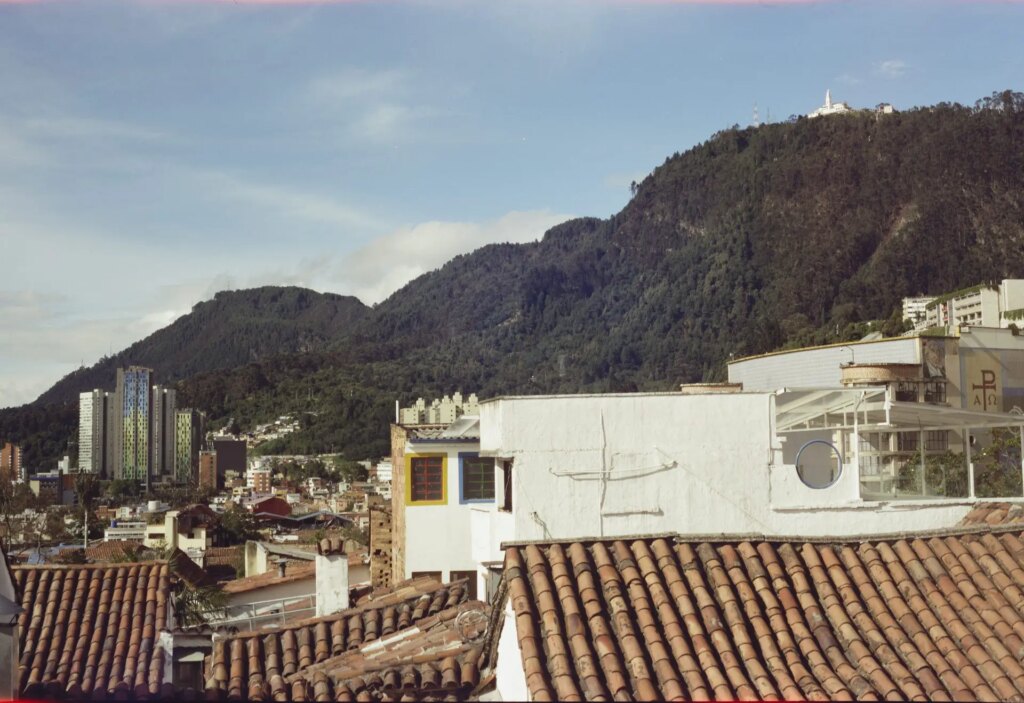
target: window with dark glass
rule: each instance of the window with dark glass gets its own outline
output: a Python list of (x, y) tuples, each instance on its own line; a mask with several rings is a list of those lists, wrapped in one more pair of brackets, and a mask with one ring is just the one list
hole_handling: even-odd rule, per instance
[(946, 390), (945, 383), (940, 381), (935, 381), (926, 383), (925, 388), (925, 401), (932, 403), (946, 403)]
[(462, 468), (462, 499), (467, 501), (472, 500), (493, 500), (495, 496), (495, 475), (493, 459), (478, 457), (464, 457)]
[(503, 500), (501, 510), (511, 512), (512, 508), (512, 461), (505, 461), (501, 463), (503, 482)]
[(926, 432), (925, 447), (927, 451), (943, 451), (948, 450), (948, 431), (944, 430), (933, 430)]
[(919, 436), (918, 432), (901, 432), (897, 434), (897, 451), (917, 451), (919, 448)]
[(895, 389), (895, 398), (897, 401), (908, 402), (917, 402), (918, 398), (917, 392), (918, 394), (917, 383), (903, 381), (897, 383)]
[(439, 501), (443, 499), (443, 457), (412, 457), (411, 462), (411, 502), (426, 501)]

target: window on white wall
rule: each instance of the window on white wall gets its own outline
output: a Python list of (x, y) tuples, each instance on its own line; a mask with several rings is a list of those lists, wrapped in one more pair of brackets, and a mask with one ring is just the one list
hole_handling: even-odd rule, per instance
[(462, 473), (461, 478), (462, 494), (461, 498), (463, 502), (474, 501), (493, 501), (495, 497), (495, 468), (493, 459), (475, 456), (462, 456), (461, 461)]
[(511, 512), (512, 508), (512, 478), (513, 464), (512, 460), (505, 460), (501, 462), (503, 493), (502, 503), (500, 509), (504, 511)]

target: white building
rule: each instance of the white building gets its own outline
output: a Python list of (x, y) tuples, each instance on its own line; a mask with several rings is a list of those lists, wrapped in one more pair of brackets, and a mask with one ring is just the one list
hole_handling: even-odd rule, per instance
[(19, 696), (19, 640), (18, 615), (24, 611), (19, 602), (20, 600), (8, 563), (6, 555), (0, 549), (0, 700), (16, 700)]
[(915, 297), (902, 298), (902, 319), (905, 321), (909, 320), (915, 330), (922, 330), (926, 328), (927, 307), (935, 298), (935, 296), (919, 296)]
[(469, 577), (475, 589), (477, 565), (471, 547), (471, 517), (474, 508), (494, 504), (494, 460), (479, 457), (479, 421), (477, 417), (464, 416), (446, 428), (392, 426), (392, 455), (396, 473), (392, 487), (393, 539), (392, 581), (430, 575), (443, 582)]
[[(480, 507), (472, 514), (472, 544), (480, 593), (493, 593), (493, 566), (501, 561), (501, 542), (544, 541), (665, 533), (696, 535), (732, 534), (845, 536), (927, 530), (956, 524), (975, 502), (974, 475), (969, 452), (962, 476), (949, 476), (940, 488), (949, 488), (962, 478), (963, 489), (936, 495), (936, 486), (879, 498), (876, 461), (884, 452), (865, 450), (862, 440), (872, 433), (919, 433), (967, 428), (979, 433), (998, 426), (1024, 432), (1024, 417), (1005, 413), (972, 411), (935, 404), (895, 401), (884, 386), (842, 388), (835, 384), (829, 388), (694, 394), (679, 393), (495, 398), (481, 403), (480, 455), (495, 458), (496, 503)], [(920, 451), (905, 458), (911, 469), (924, 456)], [(1024, 465), (1011, 470), (1024, 474)]]
[(390, 458), (386, 459), (383, 459), (377, 463), (375, 469), (377, 482), (382, 483), (389, 483), (392, 481), (393, 471), (393, 466)]
[(206, 549), (215, 545), (214, 534), (218, 517), (207, 505), (194, 505), (186, 509), (167, 511), (162, 517), (146, 522), (145, 534), (142, 542), (147, 548), (170, 549), (179, 548), (200, 564)]
[(101, 474), (106, 470), (105, 453), (106, 449), (105, 442), (107, 404), (105, 400), (108, 394), (99, 389), (79, 394), (79, 426), (78, 439), (79, 449), (78, 466), (80, 470)]
[(806, 117), (813, 118), (851, 112), (852, 110), (846, 102), (837, 101), (833, 102), (829, 89), (826, 92), (824, 105), (809, 113)]
[(1024, 325), (1024, 279), (1005, 279), (997, 284), (989, 285), (982, 284), (936, 297), (926, 305), (925, 328), (945, 327), (948, 332), (954, 332), (962, 326), (1009, 328), (1011, 324), (1019, 327)]
[(398, 410), (396, 420), (399, 424), (406, 425), (435, 424), (448, 425), (463, 415), (477, 416), (479, 403), (475, 393), (471, 394), (465, 399), (460, 392), (456, 392), (450, 397), (446, 395), (442, 398), (433, 400), (429, 406), (423, 398), (419, 398), (412, 406)]
[(248, 468), (246, 478), (246, 487), (254, 493), (269, 493), (271, 490), (271, 470), (263, 468)]
[(104, 542), (132, 540), (137, 541), (145, 540), (147, 525), (146, 521), (125, 520), (114, 520), (112, 524), (104, 529)]

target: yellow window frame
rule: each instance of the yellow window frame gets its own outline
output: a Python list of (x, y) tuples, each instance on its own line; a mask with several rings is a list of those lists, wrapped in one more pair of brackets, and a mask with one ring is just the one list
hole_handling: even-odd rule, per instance
[[(405, 505), (415, 507), (437, 505), (446, 505), (448, 501), (448, 455), (444, 453), (410, 453), (405, 456)], [(418, 458), (440, 458), (442, 469), (442, 496), (440, 500), (412, 500), (412, 466), (413, 460)]]

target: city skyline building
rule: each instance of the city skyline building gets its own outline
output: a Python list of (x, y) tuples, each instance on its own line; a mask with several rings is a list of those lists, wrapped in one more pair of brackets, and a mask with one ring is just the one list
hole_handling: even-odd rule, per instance
[(220, 488), (222, 483), (219, 479), (217, 463), (217, 453), (213, 450), (204, 450), (199, 452), (198, 465), (198, 484), (200, 488), (206, 488), (214, 491)]
[(0, 449), (0, 479), (12, 482), (24, 480), (24, 468), (22, 464), (22, 451), (19, 445), (7, 441)]
[(106, 436), (109, 428), (108, 413), (110, 404), (107, 399), (108, 393), (98, 389), (80, 393), (79, 408), (78, 467), (80, 471), (92, 472), (104, 478), (108, 474), (110, 457)]
[(155, 384), (152, 389), (151, 399), (150, 446), (150, 481), (162, 483), (175, 481), (175, 455), (177, 443), (176, 430), (176, 390)]
[(154, 370), (141, 366), (128, 366), (117, 370), (114, 392), (97, 389), (79, 394), (78, 463), (79, 470), (92, 472), (105, 479), (137, 480), (146, 489), (152, 484), (192, 484), (196, 482), (199, 467), (198, 454), (203, 445), (205, 415), (191, 408), (177, 409), (177, 391), (172, 387), (153, 383)]
[(117, 438), (120, 448), (120, 453), (115, 464), (114, 478), (142, 481), (148, 485), (150, 470), (150, 393), (152, 370), (142, 366), (130, 366), (125, 369), (118, 369), (115, 396), (120, 415), (114, 421), (115, 426), (121, 429)]
[(204, 434), (204, 415), (196, 410), (188, 408), (177, 410), (175, 418), (175, 440), (174, 481), (180, 484), (192, 484), (197, 480), (199, 452)]

